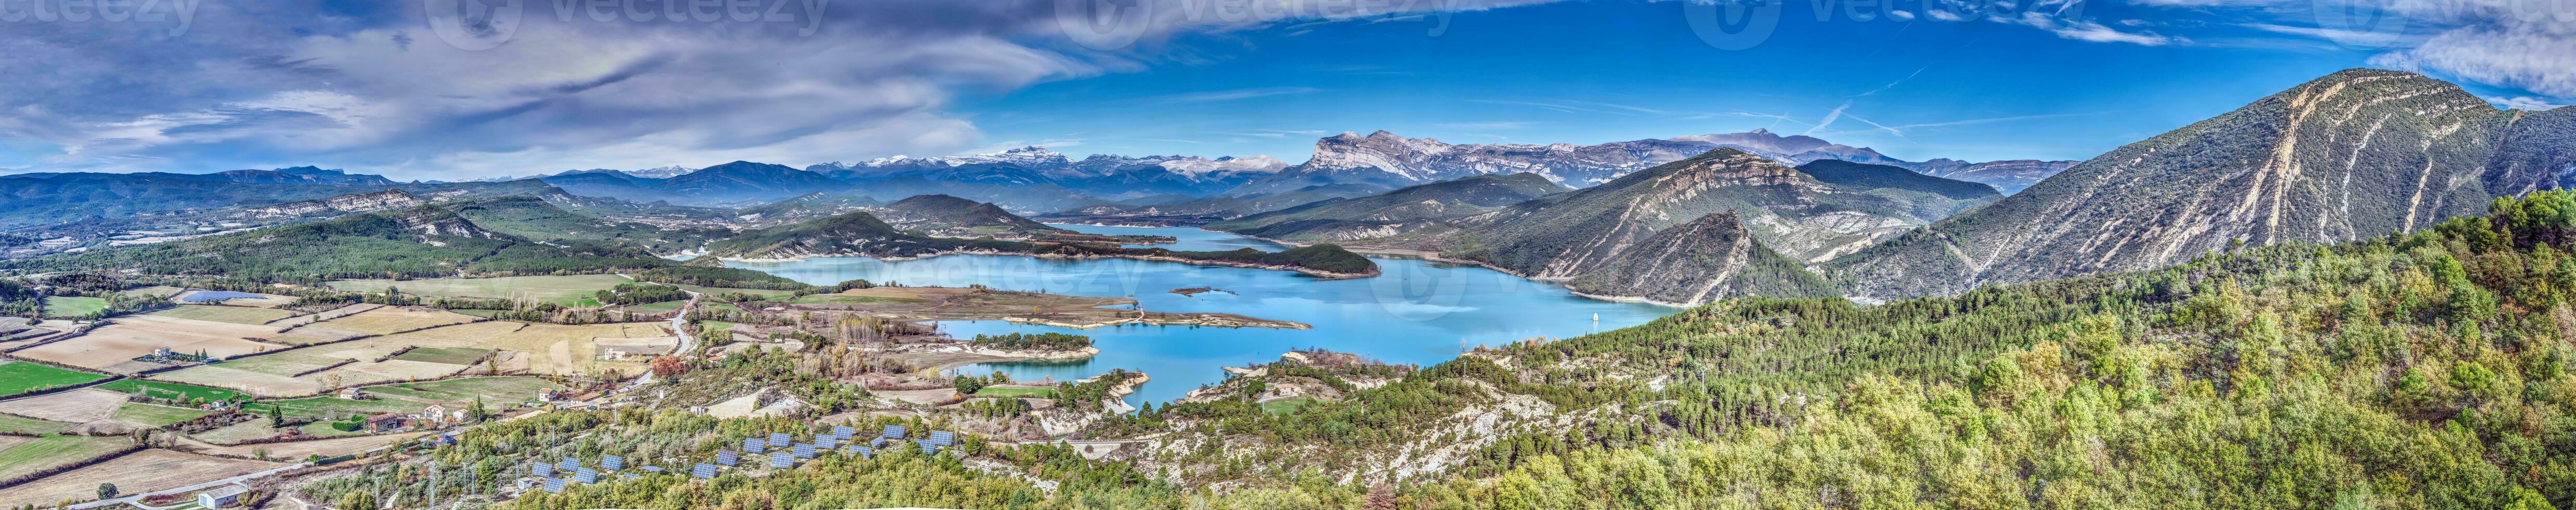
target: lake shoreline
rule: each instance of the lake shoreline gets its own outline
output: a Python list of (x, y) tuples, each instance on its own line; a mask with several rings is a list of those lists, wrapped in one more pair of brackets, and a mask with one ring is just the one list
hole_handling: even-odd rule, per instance
[[(1410, 257), (1430, 261), (1475, 266), (1495, 271), (1533, 282), (1544, 283), (1566, 289), (1569, 293), (1586, 298), (1613, 302), (1646, 304), (1683, 309), (1691, 308), (1699, 305), (1667, 302), (1640, 296), (1626, 296), (1589, 293), (1576, 290), (1564, 279), (1553, 279), (1532, 277), (1514, 270), (1481, 261), (1443, 257), (1437, 252), (1422, 250), (1341, 245), (1345, 249), (1354, 253)], [(1308, 246), (1317, 243), (1302, 243), (1205, 229), (1201, 230), (1231, 234), (1291, 246)]]
[(1046, 254), (992, 250), (945, 250), (924, 255), (891, 257), (880, 257), (863, 254), (847, 253), (804, 255), (780, 258), (716, 257), (720, 261), (755, 263), (775, 263), (802, 262), (817, 258), (859, 257), (891, 262), (919, 260), (955, 255), (1018, 256), (1052, 259), (1075, 260), (1124, 259), (1181, 263), (1189, 265), (1246, 268), (1295, 272), (1323, 279), (1353, 279), (1379, 276), (1382, 272), (1377, 269), (1359, 273), (1331, 271), (1306, 267), (1219, 260), (1195, 259), (1155, 255), (1078, 255)]

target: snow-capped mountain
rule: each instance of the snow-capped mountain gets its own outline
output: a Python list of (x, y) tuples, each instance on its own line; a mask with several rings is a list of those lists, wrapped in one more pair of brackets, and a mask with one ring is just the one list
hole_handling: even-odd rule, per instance
[(1719, 148), (1732, 148), (1790, 166), (1826, 159), (1898, 166), (1924, 172), (1921, 165), (1886, 156), (1870, 148), (1842, 145), (1803, 135), (1784, 136), (1761, 129), (1747, 132), (1697, 135), (1585, 145), (1563, 144), (1448, 144), (1432, 138), (1408, 138), (1382, 130), (1364, 136), (1350, 131), (1318, 140), (1311, 160), (1224, 192), (1228, 195), (1268, 193), (1327, 183), (1365, 183), (1397, 187), (1478, 175), (1532, 172), (1571, 187), (1584, 187), (1606, 182), (1635, 171), (1701, 154)]
[(1032, 146), (985, 154), (927, 158), (897, 156), (856, 163), (837, 162), (815, 165), (806, 169), (843, 181), (862, 182), (914, 177), (931, 181), (1018, 186), (1049, 184), (1107, 198), (1126, 198), (1163, 194), (1205, 195), (1228, 189), (1249, 180), (1275, 173), (1289, 165), (1267, 155), (1248, 158), (1181, 156), (1145, 156), (1093, 155), (1078, 161), (1046, 148)]

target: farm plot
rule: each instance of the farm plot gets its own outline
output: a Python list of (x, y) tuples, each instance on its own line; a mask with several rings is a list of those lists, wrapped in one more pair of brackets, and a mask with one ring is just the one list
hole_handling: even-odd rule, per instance
[(41, 364), (0, 360), (0, 396), (14, 395), (27, 392), (86, 383), (102, 379), (108, 376), (64, 369)]
[(49, 296), (44, 299), (43, 314), (50, 317), (80, 317), (98, 313), (104, 310), (107, 302), (102, 298), (88, 297)]
[(340, 387), (442, 378), (465, 371), (466, 365), (394, 359), (374, 361), (404, 347), (422, 344), (419, 340), (397, 335), (298, 348), (294, 350), (246, 358), (160, 374), (156, 378), (177, 382), (231, 389), (266, 398), (294, 397), (320, 394)]
[(166, 286), (151, 286), (120, 291), (119, 293), (129, 296), (160, 296), (165, 297), (177, 294), (185, 290), (178, 287)]
[(196, 440), (215, 445), (232, 445), (251, 440), (280, 436), (284, 431), (271, 428), (266, 420), (255, 419), (193, 434), (188, 437)]
[(199, 400), (210, 401), (229, 400), (242, 395), (234, 391), (209, 387), (132, 379), (126, 379), (96, 386), (100, 389), (144, 397), (186, 402), (191, 402)]
[(191, 291), (173, 297), (175, 301), (183, 303), (220, 303), (239, 306), (266, 307), (278, 307), (294, 303), (296, 298), (280, 295), (229, 291)]
[(400, 335), (394, 337), (413, 337), (461, 343), (478, 347), (509, 351), (507, 358), (499, 363), (502, 371), (566, 375), (581, 374), (599, 354), (599, 347), (595, 339), (655, 338), (671, 335), (658, 323), (632, 323), (585, 325), (567, 325), (488, 322), (438, 328)]
[(316, 328), (372, 334), (383, 334), (477, 321), (482, 318), (440, 310), (381, 307), (335, 319), (320, 322), (297, 329), (298, 332)]
[(154, 312), (147, 315), (250, 325), (259, 325), (298, 315), (294, 311), (242, 306), (183, 305), (168, 309)]
[(412, 432), (396, 434), (371, 435), (301, 441), (205, 448), (200, 446), (199, 452), (225, 455), (250, 456), (260, 450), (266, 450), (272, 458), (285, 459), (299, 459), (312, 455), (333, 456), (356, 453), (424, 436), (430, 432)]
[(486, 349), (455, 347), (420, 347), (391, 358), (394, 360), (465, 365), (476, 363), (493, 350)]
[(129, 454), (108, 461), (40, 479), (10, 488), (0, 499), (0, 506), (14, 506), (30, 504), (49, 504), (64, 500), (88, 500), (94, 498), (99, 484), (114, 483), (124, 492), (138, 494), (178, 488), (192, 484), (258, 472), (287, 465), (282, 463), (221, 458), (159, 449), (150, 449)]
[(0, 401), (0, 412), (44, 420), (72, 423), (83, 423), (114, 418), (115, 411), (129, 399), (127, 394), (93, 388), (80, 389), (12, 400)]
[[(125, 437), (102, 437), (56, 435), (33, 438), (15, 442), (4, 449), (0, 449), (0, 481), (89, 460), (121, 450), (132, 444), (132, 439)], [(15, 496), (26, 486), (16, 486), (0, 493)], [(10, 507), (24, 502), (9, 502)]]
[(20, 434), (40, 435), (57, 433), (70, 428), (75, 424), (47, 421), (10, 415), (0, 414), (0, 432), (6, 432)]
[[(632, 283), (628, 279), (614, 275), (563, 275), (559, 276), (528, 276), (485, 278), (447, 278), (408, 280), (344, 280), (325, 282), (327, 286), (342, 291), (382, 292), (392, 287), (408, 294), (435, 296), (539, 301), (579, 307), (597, 291), (610, 289), (622, 283)], [(597, 306), (593, 300), (586, 306)]]
[(13, 352), (17, 356), (67, 365), (125, 373), (131, 373), (158, 368), (162, 365), (133, 361), (137, 357), (145, 356), (160, 348), (167, 348), (178, 353), (202, 353), (218, 357), (230, 357), (284, 348), (284, 346), (253, 341), (277, 335), (278, 328), (159, 316), (144, 315), (118, 318), (83, 335)]
[(155, 427), (162, 427), (207, 415), (210, 412), (194, 409), (137, 403), (127, 403), (113, 411), (113, 417), (117, 420), (143, 424)]

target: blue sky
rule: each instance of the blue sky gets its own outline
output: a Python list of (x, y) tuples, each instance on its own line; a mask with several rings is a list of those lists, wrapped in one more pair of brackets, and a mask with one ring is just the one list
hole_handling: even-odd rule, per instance
[[(1691, 25), (1691, 15), (1724, 9), (1704, 1), (1390, 0), (1118, 0), (1136, 22), (1104, 32), (1067, 27), (1066, 1), (754, 0), (746, 13), (637, 21), (672, 5), (658, 0), (612, 0), (613, 11), (581, 11), (583, 3), (523, 2), (518, 15), (457, 13), (456, 2), (197, 4), (152, 22), (23, 15), (60, 0), (0, 0), (0, 73), (27, 78), (0, 86), (0, 171), (209, 171), (313, 164), (412, 179), (454, 179), (590, 168), (696, 167), (740, 159), (790, 164), (968, 153), (1036, 143), (1074, 154), (1268, 155), (1299, 163), (1321, 135), (1379, 130), (1458, 143), (1585, 143), (1763, 129), (1873, 147), (1899, 159), (2079, 159), (2201, 119), (2339, 69), (2368, 66), (2415, 70), (2453, 81), (2499, 104), (2544, 108), (2576, 97), (2576, 11), (2576, 1), (2413, 0), (2343, 5), (2341, 0), (2154, 0), (1964, 4), (1949, 0), (1860, 3), (1786, 0), (1768, 37)], [(1269, 8), (1245, 17), (1192, 9), (1248, 5)]]

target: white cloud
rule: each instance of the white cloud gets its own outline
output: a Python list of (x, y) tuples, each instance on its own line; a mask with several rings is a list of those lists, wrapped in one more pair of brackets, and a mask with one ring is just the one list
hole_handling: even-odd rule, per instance
[(2555, 103), (2540, 98), (2525, 96), (2519, 97), (2486, 97), (2488, 101), (2504, 108), (2534, 111), (2542, 111), (2564, 107), (2569, 105)]

